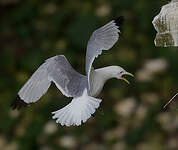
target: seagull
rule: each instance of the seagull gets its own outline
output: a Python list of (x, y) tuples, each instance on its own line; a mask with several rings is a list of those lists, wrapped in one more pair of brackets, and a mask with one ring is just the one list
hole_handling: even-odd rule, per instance
[(120, 66), (111, 66), (95, 69), (92, 65), (94, 61), (102, 52), (102, 50), (109, 50), (117, 41), (121, 32), (120, 30), (124, 20), (124, 16), (120, 16), (101, 27), (93, 32), (89, 40), (87, 45), (86, 56), (86, 68), (85, 66), (86, 75), (83, 75), (74, 70), (64, 55), (58, 55), (50, 58), (45, 61), (33, 74), (20, 90), (16, 98), (11, 105), (12, 109), (20, 109), (38, 101), (47, 91), (53, 81), (56, 86), (62, 93), (64, 96), (73, 98), (71, 102), (63, 108), (53, 112), (52, 111), (53, 117), (51, 118), (56, 119), (56, 123), (67, 126), (78, 126), (87, 121), (96, 110), (99, 106), (102, 100), (97, 98), (103, 87), (105, 82), (110, 78), (114, 78), (121, 79), (129, 83), (129, 81), (123, 76), (126, 75), (133, 76), (132, 74), (126, 71)]

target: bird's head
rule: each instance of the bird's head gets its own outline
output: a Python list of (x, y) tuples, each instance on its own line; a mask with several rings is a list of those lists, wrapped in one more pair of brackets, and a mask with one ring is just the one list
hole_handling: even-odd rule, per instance
[(116, 78), (119, 79), (123, 80), (129, 84), (131, 83), (123, 76), (129, 75), (128, 76), (134, 77), (134, 75), (124, 70), (122, 67), (118, 66), (117, 67)]

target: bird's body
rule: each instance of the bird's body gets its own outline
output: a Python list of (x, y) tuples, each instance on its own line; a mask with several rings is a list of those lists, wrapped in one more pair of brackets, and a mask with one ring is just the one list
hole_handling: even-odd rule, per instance
[(108, 79), (113, 78), (122, 79), (128, 82), (125, 78), (121, 77), (126, 74), (131, 75), (122, 68), (118, 66), (110, 66), (98, 69), (93, 69), (92, 65), (95, 58), (102, 53), (102, 50), (107, 50), (111, 48), (115, 43), (118, 39), (120, 31), (120, 26), (123, 20), (123, 17), (119, 17), (100, 28), (95, 31), (90, 38), (87, 46), (86, 59), (86, 75), (83, 75), (74, 70), (64, 55), (58, 55), (48, 59), (39, 67), (31, 77), (25, 84), (18, 93), (17, 97), (12, 104), (12, 108), (15, 109), (15, 108), (19, 109), (31, 103), (33, 103), (40, 99), (42, 95), (46, 93), (52, 82), (55, 83), (56, 87), (61, 91), (63, 95), (73, 98), (71, 102), (67, 106), (57, 111), (51, 113), (54, 114), (53, 119), (56, 119), (56, 122), (66, 126), (75, 125), (79, 125), (83, 122), (86, 122), (87, 119), (91, 117), (91, 116), (100, 105), (101, 99), (96, 98), (99, 94), (103, 88), (104, 84)]
[(105, 67), (94, 70), (93, 68), (90, 75), (91, 79), (90, 83), (91, 87), (90, 94), (95, 97), (99, 95), (102, 90), (104, 85), (106, 81), (112, 78), (117, 78), (117, 72), (114, 72), (114, 70), (122, 69), (117, 67), (119, 66), (107, 66), (109, 67)]
[(102, 75), (100, 71), (97, 71), (93, 69), (90, 76), (91, 76), (91, 79), (90, 84), (91, 88), (90, 92), (91, 96), (95, 97), (99, 95), (103, 87), (105, 82), (105, 77), (104, 79), (103, 73)]

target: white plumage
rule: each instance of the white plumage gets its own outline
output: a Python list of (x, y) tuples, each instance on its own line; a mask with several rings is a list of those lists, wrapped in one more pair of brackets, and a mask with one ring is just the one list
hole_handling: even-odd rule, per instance
[(33, 103), (40, 99), (42, 95), (46, 93), (51, 84), (51, 82), (55, 83), (56, 87), (62, 92), (62, 94), (68, 97), (73, 97), (72, 101), (68, 105), (63, 108), (52, 113), (53, 115), (53, 119), (56, 119), (56, 122), (66, 126), (75, 125), (81, 125), (82, 122), (86, 122), (96, 110), (99, 106), (102, 100), (95, 97), (100, 93), (105, 83), (108, 79), (113, 78), (122, 79), (128, 82), (122, 75), (133, 75), (127, 72), (122, 68), (118, 66), (111, 66), (98, 69), (95, 70), (92, 66), (92, 64), (95, 58), (102, 53), (102, 50), (107, 50), (111, 48), (115, 44), (119, 37), (120, 27), (123, 21), (123, 17), (119, 17), (100, 28), (94, 31), (88, 42), (86, 56), (86, 76), (79, 73), (72, 68), (70, 64), (67, 60), (64, 55), (58, 55), (48, 59), (42, 64), (25, 84), (20, 90), (16, 99), (13, 101), (12, 106), (13, 109), (19, 109), (31, 103)]
[(57, 111), (51, 113), (54, 114), (53, 119), (57, 119), (56, 122), (61, 124), (62, 125), (70, 126), (71, 125), (81, 125), (81, 122), (86, 122), (88, 118), (92, 117), (91, 116), (99, 106), (99, 105), (101, 101), (100, 99), (93, 98), (95, 97), (88, 96), (87, 91), (86, 89), (85, 89), (82, 96), (78, 97), (79, 98), (74, 98), (68, 105), (61, 109)]

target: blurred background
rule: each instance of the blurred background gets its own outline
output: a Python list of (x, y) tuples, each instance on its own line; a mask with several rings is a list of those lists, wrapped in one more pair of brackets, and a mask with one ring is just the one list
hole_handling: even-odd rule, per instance
[[(172, 96), (178, 92), (178, 70), (177, 66), (178, 58), (178, 53), (175, 48), (161, 48), (154, 46), (154, 40), (156, 33), (151, 23), (153, 18), (159, 13), (161, 6), (169, 2), (166, 0), (98, 0), (93, 1), (87, 0), (37, 0), (0, 0), (0, 43), (1, 47), (0, 54), (0, 150), (107, 150), (178, 150), (178, 105), (177, 98), (165, 109), (162, 108)], [(99, 97), (103, 99), (100, 108), (96, 111), (95, 115), (84, 124), (78, 127), (63, 127), (53, 121), (51, 112), (61, 108), (71, 101), (62, 95), (54, 85), (51, 86), (46, 94), (36, 103), (31, 107), (26, 108), (20, 111), (12, 111), (10, 107), (11, 102), (16, 96), (19, 90), (36, 69), (48, 58), (53, 56), (62, 54), (65, 55), (74, 68), (80, 73), (85, 74), (85, 55), (87, 42), (92, 32), (99, 27), (116, 17), (121, 15), (125, 16), (125, 21), (120, 39), (114, 47), (109, 51), (102, 54), (94, 63), (94, 67), (98, 68), (110, 65), (119, 65), (135, 75), (135, 79), (129, 78), (130, 86), (121, 80), (113, 79), (107, 81), (102, 92)]]

